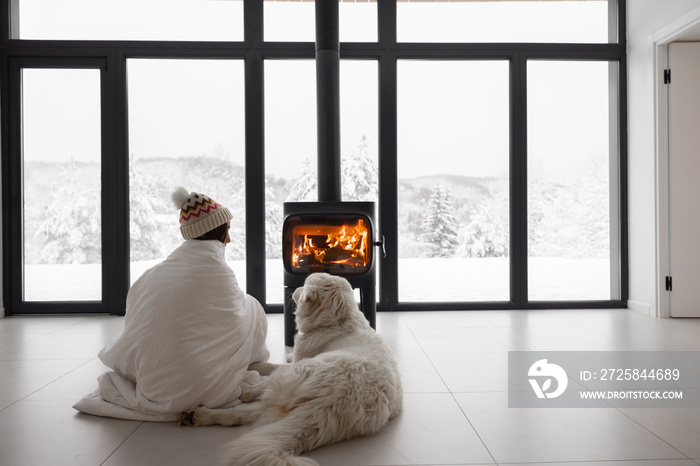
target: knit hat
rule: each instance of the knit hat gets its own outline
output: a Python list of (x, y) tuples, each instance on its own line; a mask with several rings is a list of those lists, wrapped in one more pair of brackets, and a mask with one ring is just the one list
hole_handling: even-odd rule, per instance
[(214, 229), (230, 221), (233, 217), (229, 209), (223, 206), (207, 196), (203, 194), (194, 192), (188, 193), (184, 187), (179, 187), (172, 193), (171, 198), (176, 208), (180, 209), (180, 215), (179, 220), (181, 233), (184, 239), (190, 239), (197, 238)]

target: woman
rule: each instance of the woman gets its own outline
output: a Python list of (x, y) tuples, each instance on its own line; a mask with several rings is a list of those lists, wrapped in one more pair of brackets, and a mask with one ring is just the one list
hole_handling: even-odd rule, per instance
[(267, 322), (262, 306), (239, 288), (233, 271), (225, 262), (225, 247), (230, 242), (229, 231), (232, 216), (229, 210), (206, 195), (179, 188), (171, 196), (180, 213), (180, 231), (186, 241), (161, 263), (146, 271), (132, 286), (127, 297), (123, 331), (99, 353), (99, 358), (114, 371), (100, 375), (98, 391), (86, 397), (75, 405), (75, 409), (92, 414), (129, 419), (174, 421), (177, 414), (194, 406), (217, 408), (229, 407), (236, 403), (241, 391), (240, 384), (259, 381), (259, 373), (247, 370), (250, 365), (267, 361), (269, 353), (265, 345)]

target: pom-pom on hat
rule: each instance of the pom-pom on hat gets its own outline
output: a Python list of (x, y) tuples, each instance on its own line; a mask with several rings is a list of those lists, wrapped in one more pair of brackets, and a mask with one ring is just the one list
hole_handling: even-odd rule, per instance
[(214, 229), (230, 221), (233, 217), (229, 209), (203, 194), (194, 192), (188, 193), (184, 187), (179, 187), (172, 193), (171, 198), (176, 208), (180, 209), (180, 215), (179, 220), (181, 233), (184, 239), (190, 239), (197, 238)]

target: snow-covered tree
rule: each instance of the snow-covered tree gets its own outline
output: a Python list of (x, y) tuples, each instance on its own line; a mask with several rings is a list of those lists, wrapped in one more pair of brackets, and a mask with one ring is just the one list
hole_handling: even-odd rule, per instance
[(571, 258), (582, 257), (595, 258), (608, 257), (610, 244), (609, 193), (607, 159), (602, 157), (593, 160), (574, 177), (568, 180), (550, 179), (543, 177), (532, 177), (528, 185), (528, 252), (532, 256)]
[(470, 223), (465, 227), (464, 232), (465, 243), (464, 246), (464, 256), (469, 257), (481, 258), (488, 257), (501, 257), (507, 255), (508, 249), (508, 233), (500, 222), (491, 211), (489, 202), (485, 202), (479, 205), (478, 209), (471, 219)]
[(63, 175), (58, 183), (49, 195), (49, 202), (44, 214), (44, 219), (36, 233), (43, 241), (38, 263), (53, 264), (85, 264), (101, 262), (101, 193), (97, 191), (92, 191), (81, 181), (82, 177), (81, 170), (72, 159), (63, 169)]
[(242, 259), (246, 257), (246, 225), (245, 192), (245, 183), (242, 174), (239, 176), (233, 176), (228, 181), (228, 185), (226, 191), (230, 194), (225, 194), (221, 199), (215, 198), (214, 199), (226, 206), (232, 213), (231, 227), (229, 233), (231, 240), (227, 247), (227, 257), (231, 259)]
[(164, 242), (162, 236), (170, 225), (162, 225), (157, 214), (165, 208), (164, 202), (159, 193), (159, 187), (156, 179), (144, 173), (139, 167), (138, 161), (132, 156), (129, 167), (130, 204), (129, 208), (130, 224), (130, 255), (131, 261), (145, 261), (160, 258), (163, 254), (162, 246)]
[(275, 198), (274, 191), (269, 185), (266, 189), (265, 212), (266, 257), (270, 259), (282, 258), (282, 238), (283, 216), (283, 208)]
[(451, 204), (448, 190), (438, 184), (433, 190), (421, 225), (422, 233), (419, 237), (419, 241), (423, 246), (423, 255), (429, 257), (450, 257), (454, 256), (459, 245), (458, 225), (455, 216), (455, 211)]
[(364, 134), (354, 150), (349, 153), (344, 153), (341, 160), (342, 174), (342, 198), (346, 201), (376, 201), (378, 198), (378, 168), (375, 160), (372, 159), (369, 154), (369, 139)]
[(487, 257), (502, 257), (508, 255), (509, 245), (509, 223), (508, 178), (497, 178), (486, 185), (488, 192), (487, 196), (467, 209), (468, 215), (468, 221), (462, 232), (463, 245), (460, 249), (460, 256), (480, 258)]
[[(378, 197), (378, 169), (376, 163), (369, 155), (369, 140), (364, 134), (356, 148), (348, 153), (343, 153), (341, 157), (341, 193), (343, 201), (376, 201)], [(315, 163), (315, 157), (308, 157), (304, 160), (302, 170), (299, 177), (291, 186), (287, 201), (317, 201), (317, 171)]]
[(295, 202), (316, 201), (318, 197), (317, 194), (317, 172), (315, 164), (312, 164), (311, 157), (307, 157), (304, 161), (302, 170), (299, 177), (292, 185), (286, 201), (291, 202)]

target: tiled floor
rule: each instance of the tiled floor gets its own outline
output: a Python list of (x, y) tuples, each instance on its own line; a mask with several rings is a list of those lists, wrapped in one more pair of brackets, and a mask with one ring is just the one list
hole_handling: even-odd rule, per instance
[[(507, 351), (512, 350), (700, 350), (700, 320), (658, 320), (625, 310), (519, 311), (379, 313), (377, 330), (387, 338), (400, 360), (405, 391), (404, 412), (379, 434), (321, 448), (306, 455), (323, 465), (422, 465), (523, 464), (620, 466), (663, 465), (687, 466), (700, 464), (700, 408), (689, 409), (615, 408), (521, 409), (507, 408)], [(220, 446), (247, 429), (225, 427), (183, 428), (171, 423), (146, 423), (93, 417), (75, 412), (71, 407), (76, 400), (96, 388), (96, 377), (106, 370), (95, 355), (122, 327), (122, 318), (113, 317), (12, 317), (0, 320), (0, 466), (67, 465), (74, 466), (209, 465), (218, 457)], [(284, 354), (282, 315), (271, 315), (268, 342), (275, 362), (281, 362)]]

